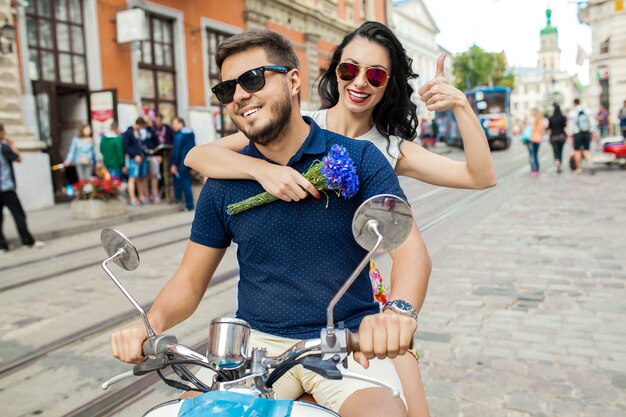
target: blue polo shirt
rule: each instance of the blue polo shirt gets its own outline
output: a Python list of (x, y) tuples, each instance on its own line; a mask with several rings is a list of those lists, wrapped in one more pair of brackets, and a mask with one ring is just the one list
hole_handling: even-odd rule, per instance
[[(278, 201), (234, 215), (227, 215), (227, 205), (240, 201), (264, 191), (256, 181), (244, 180), (207, 180), (199, 197), (191, 232), (190, 241), (213, 248), (226, 248), (233, 242), (239, 244), (237, 253), (240, 270), (237, 317), (248, 321), (253, 329), (280, 336), (298, 339), (318, 337), (320, 329), (326, 324), (326, 306), (367, 252), (358, 245), (352, 236), (351, 223), (355, 211), (363, 201), (377, 194), (387, 193), (406, 199), (394, 171), (381, 152), (370, 141), (358, 141), (321, 129), (308, 117), (303, 118), (312, 127), (303, 145), (287, 164), (303, 174), (315, 160), (319, 160), (328, 153), (333, 144), (344, 146), (353, 160), (361, 186), (355, 197), (345, 200), (328, 191), (329, 206), (323, 193), (320, 200), (310, 197), (298, 202)], [(364, 316), (379, 312), (379, 308), (373, 297), (369, 275), (366, 267), (335, 308), (334, 319), (342, 322), (355, 332)], [(241, 153), (267, 161), (252, 142)]]

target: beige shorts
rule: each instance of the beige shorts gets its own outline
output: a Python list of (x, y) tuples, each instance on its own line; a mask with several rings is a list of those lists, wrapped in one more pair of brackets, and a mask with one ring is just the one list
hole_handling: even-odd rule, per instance
[[(368, 388), (380, 388), (380, 386), (367, 382), (350, 378), (345, 378), (341, 380), (329, 380), (298, 365), (292, 369), (274, 384), (274, 389), (277, 399), (296, 399), (306, 392), (312, 395), (317, 403), (338, 413), (345, 400), (357, 391)], [(390, 359), (380, 360), (376, 359), (370, 360), (370, 365), (367, 370), (363, 368), (350, 356), (348, 360), (348, 369), (386, 383), (398, 390), (406, 410), (406, 401), (400, 380), (393, 363)], [(268, 355), (273, 356), (280, 355), (298, 341), (297, 339), (289, 339), (252, 330), (248, 349), (255, 347), (267, 349)], [(210, 385), (214, 374), (210, 369), (202, 368), (196, 375), (205, 383)]]

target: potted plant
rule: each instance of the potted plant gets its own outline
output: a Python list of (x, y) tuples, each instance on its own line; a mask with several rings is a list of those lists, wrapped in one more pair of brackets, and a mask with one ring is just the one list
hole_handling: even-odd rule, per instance
[(124, 200), (120, 198), (121, 181), (114, 179), (107, 179), (93, 178), (88, 180), (81, 180), (73, 185), (75, 194), (75, 198), (71, 205), (73, 216), (78, 219), (98, 219), (118, 215), (125, 212), (127, 206)]

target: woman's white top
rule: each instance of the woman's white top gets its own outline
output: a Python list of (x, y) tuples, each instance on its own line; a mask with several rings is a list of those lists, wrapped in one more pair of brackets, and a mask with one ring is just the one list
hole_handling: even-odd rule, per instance
[[(402, 139), (396, 136), (390, 136), (389, 141), (373, 126), (367, 133), (353, 139), (360, 140), (367, 140), (373, 143), (383, 154), (387, 159), (393, 168), (395, 168), (400, 152), (400, 146)], [(327, 129), (326, 116), (327, 118), (327, 109), (316, 111), (301, 111), (301, 115), (310, 117), (323, 129)]]

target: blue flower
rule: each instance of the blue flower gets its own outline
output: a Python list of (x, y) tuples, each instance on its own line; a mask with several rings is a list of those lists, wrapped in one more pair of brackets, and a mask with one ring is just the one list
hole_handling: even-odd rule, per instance
[(335, 144), (331, 146), (329, 154), (322, 159), (321, 173), (326, 179), (326, 186), (331, 189), (337, 192), (337, 194), (346, 199), (354, 197), (358, 191), (359, 187), (359, 181), (353, 161), (350, 157), (345, 147)]

